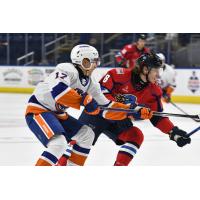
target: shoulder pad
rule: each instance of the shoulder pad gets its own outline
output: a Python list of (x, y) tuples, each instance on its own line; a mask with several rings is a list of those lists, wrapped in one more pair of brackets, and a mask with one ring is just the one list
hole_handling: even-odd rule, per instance
[(60, 70), (64, 72), (77, 73), (79, 72), (77, 70), (72, 63), (61, 63), (57, 65), (56, 68), (56, 69)]
[(124, 68), (117, 68), (116, 70), (116, 74), (124, 74)]
[(128, 49), (132, 48), (132, 46), (130, 43), (128, 46), (127, 44), (127, 48), (130, 48)]

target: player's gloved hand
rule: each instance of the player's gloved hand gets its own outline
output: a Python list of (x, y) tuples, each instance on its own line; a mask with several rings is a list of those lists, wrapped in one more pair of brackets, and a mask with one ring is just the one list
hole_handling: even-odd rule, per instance
[(163, 97), (163, 101), (167, 103), (169, 103), (171, 100), (171, 95), (165, 93), (165, 95), (163, 92), (163, 96), (161, 97)]
[(82, 96), (81, 105), (85, 107), (85, 112), (86, 112), (91, 115), (97, 115), (100, 111), (99, 107), (96, 101), (95, 100), (92, 96), (86, 93), (83, 93)]
[(169, 86), (163, 89), (163, 98), (164, 102), (169, 103), (171, 100), (171, 96), (173, 91), (174, 91), (173, 87)]
[(137, 97), (131, 94), (117, 94), (115, 97), (116, 101), (119, 102), (123, 103), (124, 104), (130, 104), (130, 108), (133, 109), (138, 105), (137, 102)]
[(188, 137), (186, 132), (182, 130), (175, 126), (169, 133), (170, 140), (172, 140), (176, 142), (179, 147), (182, 147), (188, 144), (190, 144), (191, 140), (192, 139)]
[(121, 53), (119, 51), (115, 56), (116, 62), (118, 63), (118, 67), (121, 67), (126, 68), (126, 59), (122, 57)]
[(133, 117), (134, 118), (137, 120), (146, 119), (151, 119), (153, 115), (153, 111), (151, 111), (151, 109), (146, 107), (143, 107), (139, 108), (139, 110), (135, 113), (131, 114)]

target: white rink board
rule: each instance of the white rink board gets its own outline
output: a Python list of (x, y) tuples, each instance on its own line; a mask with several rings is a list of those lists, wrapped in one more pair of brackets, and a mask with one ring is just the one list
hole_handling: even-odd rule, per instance
[(176, 69), (176, 80), (177, 86), (174, 92), (173, 91), (173, 95), (177, 95), (184, 96), (182, 95), (189, 96), (200, 96), (200, 69), (195, 69), (196, 68), (192, 69)]
[[(9, 66), (1, 66), (0, 69), (0, 87), (5, 87), (26, 88), (33, 88), (41, 81), (51, 72), (55, 69), (54, 67), (40, 66), (35, 67), (35, 66), (30, 67), (24, 66), (26, 67)], [(200, 69), (176, 69), (176, 78), (177, 86), (174, 92), (173, 93), (174, 96), (189, 96), (193, 97), (193, 96), (197, 97), (200, 96)], [(93, 76), (98, 82), (102, 76), (105, 75), (108, 70), (109, 70), (113, 68), (103, 68), (99, 67), (93, 72)], [(191, 80), (191, 77), (196, 77), (196, 80)], [(195, 75), (192, 74), (195, 73)]]
[(9, 66), (11, 67), (4, 66), (0, 66), (0, 87), (7, 87), (26, 88), (34, 88), (40, 81), (44, 80), (45, 77), (54, 70), (54, 67), (39, 67), (34, 66), (30, 67), (26, 66), (22, 67), (16, 66)]

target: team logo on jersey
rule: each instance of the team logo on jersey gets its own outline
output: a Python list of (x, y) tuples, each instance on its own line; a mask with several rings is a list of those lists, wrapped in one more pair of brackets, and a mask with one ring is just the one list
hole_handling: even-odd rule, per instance
[(122, 90), (123, 92), (128, 93), (129, 91), (129, 86), (128, 85), (122, 88)]
[(192, 75), (189, 79), (188, 83), (188, 87), (194, 94), (200, 87), (200, 81), (196, 74), (196, 71), (194, 71), (193, 70)]
[(88, 84), (88, 79), (83, 78), (80, 80), (82, 85), (85, 86)]

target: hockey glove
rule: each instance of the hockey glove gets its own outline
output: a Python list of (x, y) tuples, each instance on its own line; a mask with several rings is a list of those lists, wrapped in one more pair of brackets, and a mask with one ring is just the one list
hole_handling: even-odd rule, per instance
[[(139, 109), (136, 113), (130, 114), (132, 115), (134, 119), (139, 120), (147, 119), (151, 119), (153, 115), (153, 111), (152, 113), (151, 109), (144, 107), (143, 107), (139, 108)], [(136, 108), (137, 110), (137, 107)]]
[(119, 51), (115, 56), (116, 62), (118, 63), (118, 67), (127, 68), (126, 66), (126, 62), (127, 62), (125, 58), (124, 59)]
[(81, 104), (79, 104), (85, 107), (85, 112), (91, 115), (97, 115), (100, 111), (100, 110), (97, 103), (92, 97), (92, 96), (86, 93), (83, 93), (82, 96)]
[(130, 104), (130, 108), (133, 109), (138, 105), (137, 102), (137, 97), (131, 94), (117, 94), (115, 97), (116, 101), (124, 104)]
[(130, 115), (132, 116), (132, 117), (137, 120), (146, 119), (151, 119), (151, 118), (153, 114), (153, 112), (148, 108), (143, 105), (139, 105), (137, 102), (137, 100), (136, 96), (129, 94), (117, 94), (115, 97), (116, 101), (119, 102), (126, 104), (130, 104), (130, 109), (137, 109), (137, 105), (138, 107), (138, 112)]
[(171, 95), (174, 90), (173, 87), (169, 86), (163, 89), (163, 98), (164, 102), (169, 103), (171, 99)]
[(184, 131), (175, 126), (169, 133), (170, 140), (172, 140), (176, 142), (179, 147), (182, 147), (188, 144), (190, 144), (191, 140), (187, 135), (188, 134)]

